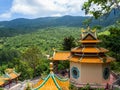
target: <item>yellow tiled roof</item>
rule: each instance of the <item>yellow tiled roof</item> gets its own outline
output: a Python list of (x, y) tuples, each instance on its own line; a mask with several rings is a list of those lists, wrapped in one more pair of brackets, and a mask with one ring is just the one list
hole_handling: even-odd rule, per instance
[(2, 76), (0, 76), (0, 86), (3, 86), (8, 79), (9, 81), (9, 78), (6, 78)]
[(104, 62), (104, 58), (97, 57), (97, 56), (92, 57), (88, 56), (90, 57), (86, 56), (82, 57), (76, 56), (74, 56), (70, 58), (70, 61), (75, 62), (86, 63), (108, 63), (114, 60), (114, 59), (110, 57), (106, 57), (106, 61)]
[(15, 72), (14, 69), (9, 68), (5, 70), (6, 74), (8, 75), (10, 79), (14, 79), (20, 76), (20, 74)]
[(55, 52), (55, 53), (51, 59), (52, 60), (68, 60), (68, 59), (71, 54), (70, 52)]
[(106, 52), (109, 50), (102, 48), (91, 47), (87, 47), (85, 48), (84, 48), (82, 52), (85, 53), (95, 53)]
[(102, 41), (98, 40), (81, 40), (78, 42), (85, 43), (98, 43)]
[(70, 51), (72, 52), (81, 53), (98, 53), (103, 52), (101, 53), (108, 52), (108, 50), (103, 48), (91, 47), (87, 47), (83, 48), (79, 47), (78, 48), (74, 48)]
[(44, 80), (40, 79), (33, 87), (33, 88), (37, 88), (40, 84), (41, 85)]
[(82, 48), (80, 47), (75, 48), (71, 49), (71, 52), (82, 52)]
[(49, 70), (50, 68), (50, 73), (49, 74), (46, 78), (39, 80), (39, 82), (33, 86), (32, 90), (69, 90), (69, 80), (67, 79), (62, 79), (58, 77), (58, 76), (53, 73), (53, 64), (51, 61), (50, 66)]
[(5, 82), (0, 80), (0, 86), (2, 86), (6, 83)]
[(75, 62), (79, 62), (79, 61), (81, 57), (75, 56), (74, 56), (70, 58), (70, 61)]
[(14, 73), (10, 73), (9, 76), (12, 78), (10, 79), (14, 79), (18, 77), (20, 75), (18, 75)]
[(4, 85), (5, 81), (3, 77), (0, 77), (0, 86)]
[(43, 80), (40, 80), (38, 83), (33, 86), (33, 90), (60, 90), (58, 89), (65, 90), (69, 90), (69, 80), (65, 79), (67, 80), (63, 80), (57, 77), (54, 73), (51, 73), (47, 76), (48, 77)]

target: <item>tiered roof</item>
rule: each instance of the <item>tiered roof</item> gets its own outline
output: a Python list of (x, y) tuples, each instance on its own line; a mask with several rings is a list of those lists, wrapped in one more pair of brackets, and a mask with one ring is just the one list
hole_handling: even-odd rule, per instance
[(0, 75), (0, 86), (4, 86), (5, 84), (11, 80), (13, 80), (19, 77), (20, 75), (21, 74), (14, 71), (16, 70), (9, 68), (5, 70), (5, 75), (4, 73), (1, 77)]
[(69, 58), (70, 55), (71, 57), (71, 53), (68, 51), (54, 51), (53, 57), (49, 59), (52, 60), (68, 60)]
[(98, 40), (96, 33), (96, 30), (90, 30), (88, 27), (88, 30), (82, 30), (81, 35), (81, 40), (78, 41), (81, 43), (81, 46), (75, 47), (77, 48), (72, 48), (71, 51), (68, 52), (64, 51), (60, 52), (62, 51), (55, 51), (53, 57), (52, 56), (51, 60), (68, 60), (72, 62), (87, 63), (110, 63), (113, 59), (114, 61), (114, 59), (110, 57), (105, 55), (106, 52), (108, 52), (108, 50), (101, 47), (98, 47), (98, 45), (96, 45), (102, 41)]
[(15, 79), (20, 76), (20, 73), (15, 72), (15, 70), (10, 68), (9, 68), (5, 70), (5, 74), (12, 80)]
[(67, 79), (62, 79), (58, 77), (58, 76), (54, 74), (52, 70), (53, 70), (53, 63), (50, 63), (50, 73), (49, 74), (45, 79), (41, 79), (38, 83), (34, 85), (32, 90), (69, 90), (69, 80)]

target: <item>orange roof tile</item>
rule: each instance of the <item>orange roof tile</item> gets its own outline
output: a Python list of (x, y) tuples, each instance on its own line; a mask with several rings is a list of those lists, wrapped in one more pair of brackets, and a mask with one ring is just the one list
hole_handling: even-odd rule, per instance
[(62, 89), (63, 90), (69, 90), (69, 80), (67, 81), (62, 81), (57, 78), (56, 79), (56, 80), (58, 84), (58, 86), (59, 84)]
[(70, 52), (55, 52), (55, 54), (53, 56), (52, 60), (68, 60), (68, 59), (71, 54)]
[(53, 80), (51, 79), (53, 78), (49, 78), (47, 82), (46, 81), (46, 85), (45, 83), (40, 89), (37, 90), (58, 90), (58, 89), (55, 84)]
[(70, 58), (70, 61), (75, 62), (79, 62), (80, 58), (79, 56), (74, 56)]
[(0, 77), (0, 86), (3, 86), (5, 83), (5, 81), (3, 77)]
[(14, 69), (9, 68), (5, 70), (5, 73), (11, 78), (9, 79), (14, 79), (20, 76), (20, 74), (15, 72)]
[(91, 47), (80, 48), (82, 47), (79, 48), (75, 48), (70, 51), (73, 52), (79, 53), (77, 52), (81, 53), (79, 52), (84, 53), (97, 53), (104, 52), (102, 53), (107, 52), (108, 52), (108, 50), (103, 48)]
[(81, 52), (82, 50), (82, 48), (80, 47), (75, 48), (71, 49), (71, 52)]
[(103, 63), (103, 61), (98, 57), (83, 57), (81, 61), (79, 62), (84, 63)]
[(6, 83), (4, 81), (0, 81), (0, 86), (2, 86)]
[(2, 76), (0, 76), (0, 86), (3, 86), (8, 79), (9, 81), (9, 78), (6, 78)]
[(69, 90), (69, 80), (68, 79), (64, 80), (61, 79), (57, 77), (54, 73), (50, 73), (44, 80), (40, 80), (37, 84), (36, 86), (36, 84), (34, 85), (32, 90), (60, 90), (58, 89), (63, 90)]
[(87, 53), (99, 53), (100, 52), (98, 48), (91, 47), (87, 47), (83, 49), (82, 52)]
[[(70, 58), (70, 61), (74, 62), (87, 63), (104, 63), (103, 58), (100, 58), (96, 56), (91, 57), (93, 56), (89, 56), (81, 57), (81, 58), (78, 56), (72, 56), (74, 57)], [(108, 63), (114, 60), (112, 59), (114, 58), (107, 57), (106, 59), (106, 63)]]
[(33, 88), (37, 88), (38, 86), (42, 84), (43, 80), (41, 78), (33, 87)]
[(78, 42), (85, 43), (98, 43), (102, 41), (98, 40), (81, 40)]
[(14, 73), (10, 73), (9, 75), (11, 79), (14, 79), (18, 77), (20, 75), (18, 75)]

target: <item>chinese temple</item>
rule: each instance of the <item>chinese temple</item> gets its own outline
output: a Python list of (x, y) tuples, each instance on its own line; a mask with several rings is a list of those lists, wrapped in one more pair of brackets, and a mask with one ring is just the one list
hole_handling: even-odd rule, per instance
[(89, 28), (86, 30), (82, 30), (81, 33), (81, 39), (79, 40), (80, 44), (80, 46), (76, 47), (71, 49), (71, 51), (54, 51), (53, 57), (49, 59), (51, 60), (55, 62), (55, 61), (62, 60), (69, 60), (70, 62), (70, 80), (74, 85), (78, 87), (83, 87), (80, 85), (86, 85), (87, 83), (92, 84), (99, 84), (99, 85), (103, 84), (107, 84), (109, 82), (110, 76), (110, 61), (111, 63), (114, 59), (113, 58), (106, 55), (105, 53), (109, 52), (108, 51), (107, 49), (100, 47), (97, 45), (102, 41), (97, 38), (96, 30), (90, 30)]
[(39, 82), (34, 85), (33, 86), (32, 90), (69, 90), (69, 80), (67, 79), (62, 79), (58, 77), (58, 76), (53, 73), (53, 63), (50, 63), (50, 71), (49, 75), (45, 78), (38, 81)]

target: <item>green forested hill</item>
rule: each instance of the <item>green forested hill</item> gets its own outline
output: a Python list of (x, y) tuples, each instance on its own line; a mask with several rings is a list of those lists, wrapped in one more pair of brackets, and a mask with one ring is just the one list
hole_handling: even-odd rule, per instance
[[(109, 15), (107, 15), (103, 16), (98, 19), (94, 19), (93, 17), (89, 17), (77, 16), (70, 16), (54, 17), (47, 17), (34, 19), (30, 19), (20, 18), (9, 21), (1, 21), (0, 24), (0, 37), (9, 36), (16, 36), (14, 35), (29, 33), (35, 31), (39, 29), (41, 29), (49, 27), (56, 27), (60, 26), (69, 27), (86, 27), (85, 23), (82, 23), (87, 20), (88, 20), (87, 24), (88, 22), (90, 26), (90, 27), (101, 26), (99, 27), (104, 27), (115, 24), (115, 23), (117, 23), (115, 22), (120, 20), (119, 17), (120, 19), (120, 14), (119, 10), (115, 15), (114, 12), (113, 10)], [(89, 21), (90, 20), (90, 23)]]
[[(18, 69), (16, 70), (23, 73), (22, 74), (20, 78), (22, 80), (32, 78), (38, 76), (39, 76), (43, 73), (47, 73), (45, 71), (49, 72), (48, 71), (48, 65), (49, 61), (47, 60), (46, 60), (45, 56), (46, 54), (50, 54), (52, 57), (53, 51), (52, 49), (55, 48), (58, 50), (64, 49), (63, 48), (62, 44), (63, 42), (65, 37), (71, 36), (75, 38), (76, 45), (77, 44), (78, 44), (77, 42), (80, 37), (80, 29), (82, 28), (74, 27), (48, 27), (50, 28), (39, 29), (35, 32), (24, 34), (20, 34), (16, 36), (10, 37), (1, 37), (0, 40), (0, 71), (4, 72), (3, 71), (7, 68), (10, 67)], [(103, 29), (103, 31), (107, 30), (107, 32), (101, 32), (99, 38), (104, 41), (101, 44), (101, 46), (106, 48), (110, 50), (109, 55), (115, 57), (118, 62), (120, 59), (120, 48), (119, 50), (120, 44), (120, 29), (118, 24), (116, 28), (115, 24), (114, 26), (110, 26)], [(120, 65), (117, 61), (117, 63), (113, 63), (112, 68), (113, 70), (120, 71)], [(62, 62), (59, 65), (59, 70), (68, 68), (69, 66), (70, 65)], [(36, 62), (36, 54), (39, 56), (38, 59)], [(36, 66), (35, 70), (34, 68), (33, 70), (33, 66), (31, 66), (31, 64)], [(31, 57), (34, 56), (35, 56), (32, 60), (31, 61)], [(36, 63), (37, 61), (40, 62), (36, 64)], [(26, 57), (27, 57), (26, 61), (25, 58)], [(29, 60), (30, 58), (30, 61), (27, 60)], [(33, 72), (36, 71), (35, 73)], [(42, 57), (43, 55), (44, 57)], [(33, 53), (34, 52), (36, 53)], [(24, 56), (25, 54), (25, 57)], [(32, 62), (33, 61), (35, 62)]]
[(40, 29), (37, 31), (32, 33), (21, 35), (16, 36), (12, 37), (2, 38), (3, 42), (3, 48), (7, 48), (20, 50), (20, 51), (24, 50), (30, 46), (33, 46), (34, 45), (39, 47), (42, 51), (46, 51), (47, 52), (53, 48), (54, 46), (54, 48), (58, 48), (61, 49), (61, 46), (64, 38), (70, 36), (72, 36), (76, 38), (76, 39), (79, 38), (80, 38), (80, 28), (70, 27), (55, 27), (51, 28)]
[[(0, 22), (0, 71), (2, 72), (7, 68), (16, 68), (17, 72), (21, 72), (21, 76), (20, 79), (23, 80), (32, 78), (38, 76), (42, 75), (46, 70), (48, 73), (48, 65), (49, 61), (44, 57), (46, 54), (50, 54), (52, 57), (53, 52), (52, 48), (56, 48), (58, 50), (64, 49), (62, 45), (64, 41), (64, 38), (67, 37), (71, 36), (75, 38), (75, 41), (72, 43), (77, 42), (74, 44), (78, 44), (77, 41), (80, 37), (80, 29), (85, 26), (81, 23), (86, 19), (89, 19), (89, 17), (81, 17), (65, 16), (63, 17), (51, 17), (35, 19), (30, 19), (32, 20), (26, 19), (17, 19), (10, 21), (8, 21)], [(106, 48), (110, 50), (109, 55), (115, 57), (118, 62), (112, 63), (113, 64), (111, 68), (119, 73), (120, 69), (120, 62), (119, 64), (120, 58), (120, 30), (119, 13), (117, 16), (113, 17), (112, 13), (107, 19), (102, 17), (98, 20), (95, 20), (90, 23), (90, 26), (98, 26), (97, 32), (99, 32), (99, 37), (103, 42), (99, 45)], [(59, 70), (68, 68), (70, 64), (61, 62), (59, 65)], [(99, 28), (102, 26), (104, 28)], [(118, 21), (117, 23), (115, 22)], [(34, 69), (32, 68), (35, 67)]]

